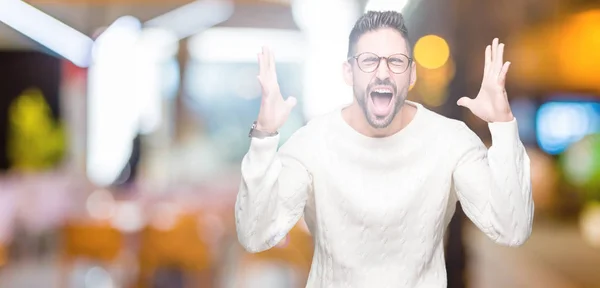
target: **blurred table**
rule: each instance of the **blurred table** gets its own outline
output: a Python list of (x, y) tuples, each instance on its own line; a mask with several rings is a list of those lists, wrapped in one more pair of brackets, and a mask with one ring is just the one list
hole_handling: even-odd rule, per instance
[(600, 249), (595, 249), (585, 243), (576, 224), (550, 223), (535, 223), (532, 236), (526, 244), (518, 248), (505, 247), (495, 244), (473, 225), (467, 225), (465, 233), (465, 239), (468, 255), (468, 279), (469, 287), (483, 288), (518, 287), (537, 288), (600, 287)]

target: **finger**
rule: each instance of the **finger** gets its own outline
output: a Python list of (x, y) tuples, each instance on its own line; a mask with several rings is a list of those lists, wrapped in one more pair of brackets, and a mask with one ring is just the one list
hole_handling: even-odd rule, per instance
[(270, 70), (270, 65), (269, 61), (270, 61), (269, 53), (269, 49), (267, 46), (263, 46), (262, 49), (262, 60), (264, 63), (263, 69), (264, 67), (263, 73), (265, 73)]
[(295, 107), (297, 103), (297, 99), (295, 97), (289, 96), (285, 101), (286, 104), (290, 110)]
[(258, 53), (257, 58), (258, 58), (259, 68), (259, 75), (257, 76), (257, 80), (258, 80), (261, 87), (261, 90), (263, 97), (268, 97), (269, 95), (268, 91), (269, 92), (266, 88), (266, 84), (265, 82), (267, 78), (266, 77), (265, 73), (267, 62), (266, 64), (264, 53)]
[(261, 84), (261, 90), (262, 88), (264, 93), (264, 90), (263, 79), (264, 75), (264, 66), (265, 64), (263, 58), (262, 53), (258, 53), (257, 56), (258, 63), (259, 67), (259, 71), (257, 77), (257, 81), (258, 79), (260, 86)]
[(258, 79), (260, 86), (261, 84), (261, 88), (264, 92), (264, 87), (262, 78), (259, 74), (257, 77), (257, 81)]
[(276, 75), (276, 67), (275, 62), (274, 55), (272, 51), (270, 51), (269, 55), (270, 69), (272, 74), (273, 72), (273, 75)]
[(506, 75), (510, 66), (511, 62), (506, 62), (502, 67), (500, 72), (498, 80), (499, 84), (504, 85), (505, 85), (506, 77)]
[(473, 99), (466, 97), (462, 97), (457, 101), (457, 105), (460, 106), (471, 109), (470, 108), (470, 106), (473, 100)]
[(496, 54), (494, 57), (495, 59), (494, 64), (494, 68), (497, 73), (501, 73), (500, 72), (503, 66), (504, 61), (503, 60), (504, 43), (500, 43), (497, 48)]
[(264, 69), (263, 66), (264, 64), (262, 60), (262, 53), (258, 53), (257, 55), (257, 59), (259, 68), (259, 74), (257, 75), (262, 76), (263, 74)]
[(261, 90), (261, 98), (264, 100), (268, 99), (270, 95), (268, 94), (270, 94), (264, 83), (264, 80), (260, 77), (262, 76), (257, 76), (257, 81), (258, 79)]
[(491, 53), (492, 57), (491, 58), (492, 62), (496, 60), (495, 57), (498, 45), (499, 40), (498, 38), (494, 38), (492, 42)]
[(484, 75), (487, 74), (490, 69), (492, 64), (491, 55), (491, 46), (489, 45), (488, 44), (485, 50), (485, 62), (484, 71)]

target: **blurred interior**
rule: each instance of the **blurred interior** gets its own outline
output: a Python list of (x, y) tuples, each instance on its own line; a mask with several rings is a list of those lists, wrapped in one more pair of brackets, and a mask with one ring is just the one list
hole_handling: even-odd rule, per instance
[(533, 236), (522, 248), (508, 248), (495, 245), (473, 226), (458, 209), (447, 234), (447, 267), (449, 288), (541, 287), (546, 288), (600, 287), (600, 3), (596, 0), (521, 0), (499, 1), (453, 0), (173, 0), (169, 1), (147, 0), (1, 0), (0, 9), (0, 287), (99, 287), (304, 287), (312, 256), (311, 235), (301, 221), (277, 247), (259, 254), (246, 254), (237, 242), (232, 210), (240, 179), (239, 164), (249, 145), (247, 134), (260, 105), (256, 57), (262, 44), (274, 49), (282, 94), (296, 96), (300, 102), (281, 132), (283, 141), (310, 119), (352, 101), (351, 89), (343, 83), (340, 65), (345, 59), (348, 35), (353, 23), (365, 9), (400, 10), (406, 15), (419, 78), (408, 97), (444, 115), (464, 121), (487, 142), (491, 143), (486, 124), (455, 104), (458, 97), (475, 95), (480, 87), (485, 47), (496, 36), (507, 44), (505, 59), (512, 61), (507, 87), (512, 109), (519, 122), (520, 136), (530, 153), (536, 211)]

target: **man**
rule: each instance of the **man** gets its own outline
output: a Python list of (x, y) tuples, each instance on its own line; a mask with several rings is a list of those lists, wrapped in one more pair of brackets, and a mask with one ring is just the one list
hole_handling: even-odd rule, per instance
[(485, 49), (485, 65), (482, 86), (476, 98), (462, 98), (457, 102), (488, 123), (494, 145), (488, 151), (481, 141), (464, 123), (441, 116), (417, 103), (406, 100), (407, 92), (417, 75), (402, 15), (395, 12), (368, 12), (359, 19), (350, 34), (348, 60), (344, 65), (345, 81), (354, 88), (354, 100), (351, 105), (315, 119), (300, 129), (277, 151), (279, 139), (277, 133), (296, 103), (295, 98), (282, 98), (277, 82), (273, 55), (266, 47), (258, 56), (263, 97), (259, 115), (250, 133), (252, 145), (242, 162), (242, 180), (236, 204), (236, 222), (239, 241), (249, 253), (264, 251), (276, 245), (303, 215), (314, 239), (315, 249), (308, 287), (446, 287), (443, 245), (443, 235), (459, 200), (468, 217), (495, 242), (509, 246), (523, 245), (531, 233), (533, 213), (529, 159), (518, 136), (516, 120), (511, 113), (504, 86), (509, 63), (503, 63), (503, 45), (496, 39)]

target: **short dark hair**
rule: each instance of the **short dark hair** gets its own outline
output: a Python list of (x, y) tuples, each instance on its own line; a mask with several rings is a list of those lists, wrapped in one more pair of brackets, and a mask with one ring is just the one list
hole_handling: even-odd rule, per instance
[(369, 32), (384, 28), (391, 28), (400, 33), (407, 43), (407, 50), (410, 58), (411, 48), (408, 37), (408, 29), (405, 24), (404, 18), (401, 13), (394, 11), (368, 11), (357, 20), (349, 36), (348, 57), (354, 56), (356, 45), (361, 36)]

